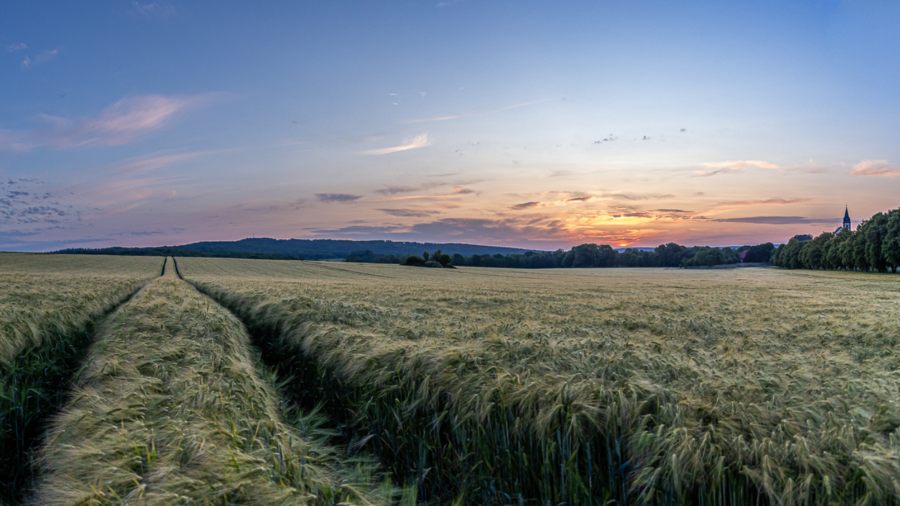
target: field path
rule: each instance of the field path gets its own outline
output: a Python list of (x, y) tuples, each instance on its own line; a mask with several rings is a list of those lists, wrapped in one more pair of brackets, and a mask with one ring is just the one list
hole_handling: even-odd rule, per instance
[(354, 498), (353, 480), (343, 480), (345, 485), (330, 486), (332, 482), (339, 482), (329, 464), (334, 458), (327, 446), (301, 435), (283, 421), (275, 390), (259, 376), (257, 362), (240, 321), (178, 277), (174, 261), (169, 258), (162, 276), (149, 284), (102, 323), (68, 404), (50, 428), (42, 457), (46, 473), (36, 493), (36, 504), (151, 504), (155, 503), (266, 504), (329, 503), (322, 499), (341, 490), (341, 500)]
[(71, 384), (94, 338), (96, 326), (145, 285), (160, 275), (164, 259), (149, 257), (115, 257), (0, 253), (0, 504), (21, 504), (34, 487), (37, 471), (33, 457), (41, 444), (48, 424), (68, 398)]
[(611, 500), (621, 504), (900, 504), (900, 288), (896, 277), (860, 273), (763, 269), (708, 270), (660, 269), (418, 269), (396, 265), (345, 264), (338, 270), (317, 262), (197, 258), (181, 259), (179, 269), (192, 284), (242, 318), (265, 361), (283, 376), (286, 394), (303, 406), (319, 405), (340, 426), (347, 445), (363, 440), (398, 482), (416, 483), (422, 500), (492, 504), (588, 504)]

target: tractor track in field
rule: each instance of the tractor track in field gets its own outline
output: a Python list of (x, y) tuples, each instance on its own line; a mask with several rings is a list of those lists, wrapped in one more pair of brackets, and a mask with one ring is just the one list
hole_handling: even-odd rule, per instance
[[(288, 347), (278, 338), (279, 329), (256, 323), (237, 307), (215, 296), (193, 281), (183, 278), (178, 268), (177, 260), (173, 257), (177, 275), (194, 289), (227, 311), (242, 323), (250, 339), (250, 344), (263, 364), (277, 375), (279, 395), (282, 401), (299, 407), (302, 411), (323, 413), (326, 417), (323, 427), (336, 432), (335, 440), (355, 457), (362, 456), (365, 460), (374, 459), (379, 463), (380, 468), (393, 482), (417, 490), (417, 499), (427, 504), (438, 504), (449, 503), (452, 498), (447, 498), (456, 490), (449, 490), (446, 498), (420, 489), (426, 470), (411, 474), (404, 471), (417, 466), (410, 461), (415, 457), (407, 452), (397, 456), (380, 443), (380, 428), (354, 420), (349, 406), (343, 403), (335, 390), (337, 379), (336, 373), (319, 365), (317, 358), (298, 347)], [(336, 268), (328, 266), (326, 270), (360, 273), (347, 269)], [(391, 278), (383, 275), (361, 273), (372, 277)]]
[[(406, 504), (415, 493), (414, 489), (355, 489), (356, 476), (368, 476), (362, 483), (376, 483), (367, 466), (375, 465), (371, 458), (350, 456), (353, 465), (343, 463), (344, 448), (326, 443), (334, 432), (313, 410), (295, 405), (261, 359), (263, 352), (248, 335), (245, 322), (182, 276), (175, 257), (165, 257), (157, 275), (140, 283), (75, 329), (45, 336), (41, 344), (23, 351), (13, 372), (0, 371), (0, 408), (10, 392), (25, 391), (40, 397), (40, 414), (15, 419), (0, 409), (0, 438), (12, 434), (14, 444), (0, 444), (0, 505), (117, 503), (134, 494), (163, 498), (170, 494), (194, 498), (229, 497), (239, 502), (252, 496), (262, 504), (278, 503), (285, 494), (308, 498), (316, 495), (316, 504), (330, 504), (355, 497), (368, 504)], [(223, 387), (219, 395), (191, 394), (181, 376), (196, 366), (203, 372), (201, 385)], [(211, 414), (241, 413), (225, 431), (213, 427), (188, 404), (199, 401)], [(237, 473), (246, 466), (256, 466), (265, 461), (269, 469), (260, 477), (249, 480)], [(29, 362), (49, 358), (59, 363), (52, 377)], [(157, 314), (162, 306), (188, 310), (172, 322)], [(217, 311), (222, 322), (233, 321), (230, 333), (213, 325)], [(193, 321), (194, 314), (208, 324), (182, 326), (183, 318)], [(187, 368), (169, 361), (177, 355), (178, 360), (193, 360)], [(134, 456), (123, 440), (135, 437)], [(132, 405), (109, 404), (126, 397)], [(175, 462), (178, 470), (162, 472)], [(174, 387), (167, 382), (178, 380), (182, 386)], [(213, 328), (212, 334), (202, 334), (203, 328)], [(234, 401), (222, 412), (220, 404)], [(194, 484), (212, 480), (198, 489)], [(132, 357), (135, 363), (119, 361)], [(8, 421), (14, 430), (5, 430)], [(123, 482), (120, 476), (133, 475)]]
[[(44, 339), (38, 344), (22, 350), (12, 371), (4, 371), (0, 378), (4, 388), (2, 401), (21, 405), (12, 416), (5, 419), (0, 415), (0, 466), (0, 505), (25, 504), (33, 491), (35, 482), (41, 471), (34, 457), (43, 443), (50, 423), (71, 398), (72, 387), (84, 366), (88, 351), (96, 336), (96, 332), (102, 322), (118, 309), (133, 299), (140, 291), (154, 280), (164, 275), (167, 263), (165, 258), (158, 276), (141, 284), (97, 315), (88, 319), (83, 328), (57, 334), (51, 331), (52, 338)], [(39, 399), (30, 411), (24, 407), (27, 399)], [(44, 357), (50, 357), (49, 365)]]
[(171, 257), (172, 259), (173, 265), (176, 275), (179, 279), (184, 280), (183, 276), (181, 274), (177, 264), (177, 259), (176, 261), (175, 257)]
[(45, 465), (31, 502), (54, 505), (130, 503), (127, 498), (138, 497), (152, 503), (169, 503), (177, 497), (179, 502), (229, 504), (287, 504), (290, 497), (303, 504), (314, 498), (314, 504), (376, 504), (396, 504), (393, 498), (412, 497), (413, 492), (381, 487), (376, 491), (357, 486), (356, 478), (365, 477), (361, 483), (375, 483), (358, 459), (348, 466), (340, 456), (344, 450), (327, 444), (331, 431), (321, 431), (318, 416), (288, 406), (270, 371), (260, 362), (258, 349), (252, 345), (244, 323), (181, 275), (175, 258), (163, 268), (163, 276), (143, 286), (136, 299), (104, 320), (88, 353), (88, 360), (76, 378), (79, 395), (68, 402), (49, 426), (41, 458)]

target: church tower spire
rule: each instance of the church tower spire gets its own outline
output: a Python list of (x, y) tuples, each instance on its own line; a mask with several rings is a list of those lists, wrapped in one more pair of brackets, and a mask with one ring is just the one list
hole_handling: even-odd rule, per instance
[(848, 208), (845, 204), (845, 215), (843, 219), (843, 226), (842, 228), (849, 231), (851, 226), (851, 222), (848, 211)]

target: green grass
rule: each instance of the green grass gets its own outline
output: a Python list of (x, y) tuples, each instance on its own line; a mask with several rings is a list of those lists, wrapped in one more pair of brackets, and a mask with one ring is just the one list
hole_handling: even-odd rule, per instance
[(271, 363), (280, 364), (284, 377), (294, 375), (292, 395), (306, 403), (325, 402), (327, 414), (343, 426), (346, 441), (364, 442), (397, 477), (417, 485), (423, 498), (467, 503), (596, 504), (608, 501), (655, 504), (900, 504), (900, 328), (900, 284), (891, 278), (845, 273), (790, 273), (769, 269), (716, 272), (650, 269), (585, 270), (526, 272), (496, 269), (416, 270), (393, 266), (198, 259), (181, 260), (181, 273), (244, 320)]

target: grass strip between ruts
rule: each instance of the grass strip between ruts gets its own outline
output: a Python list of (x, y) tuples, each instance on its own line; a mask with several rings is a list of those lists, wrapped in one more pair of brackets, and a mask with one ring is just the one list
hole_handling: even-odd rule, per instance
[(276, 389), (261, 378), (241, 323), (225, 310), (176, 277), (174, 269), (168, 269), (164, 276), (150, 284), (103, 322), (69, 402), (50, 430), (42, 458), (47, 471), (37, 491), (36, 502), (40, 504), (331, 504), (384, 504), (395, 492), (388, 483), (374, 491), (368, 467), (362, 462), (346, 464), (334, 449), (325, 444), (315, 416), (280, 409)]
[(159, 275), (163, 264), (161, 259), (148, 258), (135, 260), (122, 258), (107, 263), (101, 259), (86, 261), (63, 256), (0, 253), (0, 503), (16, 504), (24, 500), (34, 485), (37, 469), (32, 456), (45, 430), (48, 419), (65, 402), (73, 374), (78, 368), (91, 342), (96, 323), (135, 293), (155, 275)]

